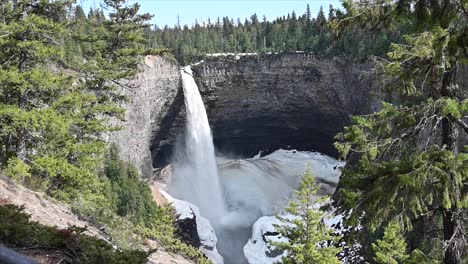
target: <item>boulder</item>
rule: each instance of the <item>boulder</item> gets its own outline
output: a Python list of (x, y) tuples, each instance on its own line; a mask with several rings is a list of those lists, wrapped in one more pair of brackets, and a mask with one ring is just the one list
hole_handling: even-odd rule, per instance
[(208, 220), (200, 215), (198, 207), (188, 202), (180, 200), (174, 198), (164, 191), (160, 190), (163, 195), (175, 208), (177, 215), (178, 223), (183, 232), (182, 236), (185, 242), (199, 248), (206, 256), (216, 264), (224, 264), (223, 258), (219, 253), (216, 246), (217, 242), (217, 238), (213, 228)]

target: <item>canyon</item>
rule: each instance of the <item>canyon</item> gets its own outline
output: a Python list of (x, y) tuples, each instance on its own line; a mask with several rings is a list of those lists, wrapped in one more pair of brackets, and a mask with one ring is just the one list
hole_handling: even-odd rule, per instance
[[(121, 91), (129, 99), (125, 106), (127, 112), (125, 121), (113, 120), (124, 129), (108, 135), (108, 140), (119, 145), (122, 158), (137, 165), (140, 171), (153, 185), (157, 196), (173, 202), (179, 215), (179, 222), (187, 232), (188, 242), (197, 246), (216, 263), (237, 263), (253, 263), (259, 258), (274, 263), (268, 252), (254, 252), (251, 242), (259, 239), (255, 234), (262, 233), (254, 223), (261, 217), (279, 214), (293, 194), (307, 165), (311, 169), (321, 187), (320, 195), (332, 195), (337, 185), (342, 164), (335, 160), (337, 153), (333, 146), (334, 136), (350, 123), (350, 115), (372, 112), (380, 107), (379, 96), (369, 65), (355, 63), (337, 58), (323, 58), (314, 54), (298, 53), (283, 53), (279, 54), (220, 54), (208, 56), (203, 60), (181, 70), (179, 65), (162, 56), (147, 56), (137, 77), (127, 83), (129, 88)], [(217, 170), (214, 166), (214, 149), (217, 157)], [(274, 228), (263, 223), (260, 228)], [(212, 236), (216, 239), (200, 239)]]
[[(350, 123), (350, 115), (369, 113), (379, 108), (380, 102), (375, 77), (370, 74), (370, 65), (351, 62), (341, 58), (323, 58), (317, 55), (304, 53), (282, 53), (280, 54), (252, 54), (244, 56), (229, 55), (208, 57), (201, 62), (192, 66), (193, 76), (200, 90), (206, 109), (213, 136), (216, 152), (233, 157), (252, 157), (260, 151), (265, 155), (279, 149), (313, 150), (336, 157), (336, 151), (333, 146), (333, 137)], [(109, 140), (119, 145), (124, 159), (136, 164), (146, 178), (170, 163), (177, 140), (184, 135), (186, 112), (179, 65), (169, 59), (159, 56), (147, 56), (137, 77), (130, 81), (130, 88), (121, 92), (130, 99), (124, 106), (127, 112), (125, 121), (114, 121), (124, 129), (107, 135)]]

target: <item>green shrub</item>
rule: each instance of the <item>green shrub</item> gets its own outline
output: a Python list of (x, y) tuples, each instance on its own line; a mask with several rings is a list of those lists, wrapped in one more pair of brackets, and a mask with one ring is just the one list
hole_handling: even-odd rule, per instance
[(17, 248), (45, 248), (64, 251), (65, 260), (61, 263), (99, 264), (103, 263), (130, 264), (147, 263), (148, 253), (137, 250), (120, 250), (115, 249), (107, 242), (81, 233), (86, 229), (73, 227), (66, 229), (59, 230), (55, 228), (42, 225), (36, 222), (30, 221), (30, 216), (24, 212), (24, 207), (19, 207), (15, 205), (5, 205), (0, 207), (0, 242)]
[(142, 236), (135, 233), (136, 227), (129, 219), (119, 216), (112, 209), (105, 207), (99, 207), (92, 203), (83, 199), (79, 199), (72, 204), (72, 212), (91, 224), (98, 227), (110, 237), (109, 239), (119, 247), (125, 249), (140, 249), (143, 242)]
[(104, 196), (106, 197), (107, 205), (98, 204), (85, 197), (78, 199), (72, 204), (73, 212), (95, 225), (104, 227), (104, 230), (118, 246), (127, 249), (136, 249), (141, 247), (143, 238), (149, 238), (157, 240), (169, 251), (180, 253), (197, 262), (203, 264), (211, 263), (198, 249), (184, 243), (176, 237), (175, 216), (174, 208), (170, 206), (158, 206), (153, 200), (152, 193), (147, 183), (143, 181), (134, 165), (125, 162), (120, 159), (118, 146), (112, 144), (104, 162), (105, 166), (100, 180), (103, 184)]

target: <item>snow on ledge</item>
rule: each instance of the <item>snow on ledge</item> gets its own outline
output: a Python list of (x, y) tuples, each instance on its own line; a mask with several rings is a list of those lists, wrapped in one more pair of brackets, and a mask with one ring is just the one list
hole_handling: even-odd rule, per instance
[[(270, 241), (277, 242), (288, 242), (287, 238), (281, 236), (275, 229), (274, 225), (284, 225), (286, 224), (281, 222), (274, 216), (263, 216), (256, 221), (252, 228), (252, 235), (244, 247), (244, 254), (249, 264), (274, 264), (279, 262), (287, 253), (287, 252), (277, 250), (274, 246), (269, 243)], [(330, 212), (325, 215), (324, 220), (328, 226), (333, 227), (342, 226), (343, 216), (341, 215), (334, 215)], [(294, 216), (286, 215), (285, 218), (291, 218)], [(342, 230), (337, 230), (337, 233), (340, 234)]]
[(201, 216), (198, 207), (186, 201), (176, 199), (163, 190), (160, 190), (161, 194), (173, 205), (176, 210), (179, 219), (191, 219), (195, 217), (197, 227), (197, 231), (200, 239), (201, 244), (200, 249), (208, 258), (216, 264), (224, 264), (223, 257), (219, 253), (216, 246), (217, 242), (217, 238), (213, 228), (210, 223), (209, 220)]
[(258, 219), (255, 223), (252, 228), (252, 236), (244, 247), (244, 254), (247, 260), (251, 264), (271, 264), (276, 263), (282, 259), (286, 252), (278, 252), (275, 247), (269, 244), (268, 241), (285, 242), (288, 240), (277, 233), (274, 227), (275, 224), (282, 224), (276, 217), (272, 216), (265, 216)]

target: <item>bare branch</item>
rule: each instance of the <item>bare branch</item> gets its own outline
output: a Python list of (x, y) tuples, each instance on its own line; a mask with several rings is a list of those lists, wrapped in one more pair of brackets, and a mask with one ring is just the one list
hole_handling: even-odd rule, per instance
[(464, 130), (467, 135), (468, 133), (468, 124), (467, 124), (463, 121), (465, 120), (460, 119), (456, 120), (457, 124)]
[(42, 34), (42, 38), (43, 37), (47, 39), (53, 44), (58, 46), (59, 45), (61, 44), (54, 39), (46, 34)]

